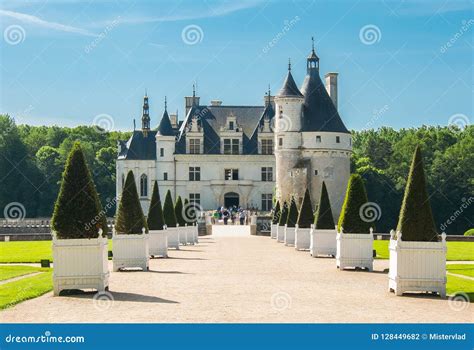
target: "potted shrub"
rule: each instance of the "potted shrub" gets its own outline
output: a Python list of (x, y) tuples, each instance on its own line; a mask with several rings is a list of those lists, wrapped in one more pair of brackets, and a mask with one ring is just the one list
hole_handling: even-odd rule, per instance
[(107, 227), (106, 214), (102, 207), (82, 150), (79, 143), (75, 143), (70, 151), (62, 177), (61, 186), (55, 205), (51, 223), (53, 240), (52, 246), (54, 266), (53, 275), (53, 289), (56, 296), (63, 290), (70, 289), (95, 289), (99, 291), (107, 291), (109, 283)]
[(308, 250), (310, 247), (310, 233), (312, 224), (314, 219), (313, 212), (309, 190), (307, 188), (305, 193), (299, 214), (297, 223), (297, 227), (295, 233), (295, 250)]
[(271, 237), (272, 239), (276, 239), (277, 238), (277, 234), (279, 218), (281, 214), (280, 205), (279, 201), (277, 201), (274, 209), (273, 212), (272, 220), (271, 225)]
[(437, 232), (431, 209), (426, 183), (420, 147), (417, 147), (413, 157), (402, 203), (396, 234), (392, 230), (389, 248), (390, 257), (389, 272), (389, 290), (394, 291), (396, 295), (401, 295), (405, 292), (423, 291), (436, 292), (444, 299), (446, 292), (446, 233), (442, 234), (441, 241)]
[(195, 203), (189, 203), (189, 205), (186, 211), (188, 213), (190, 221), (187, 224), (192, 226), (192, 230), (193, 244), (197, 244), (198, 242), (198, 222), (197, 217), (200, 212), (197, 211), (196, 208), (197, 206), (199, 209), (199, 205)]
[(311, 237), (310, 252), (313, 257), (317, 257), (318, 255), (335, 256), (337, 251), (336, 238), (337, 231), (336, 230), (332, 212), (327, 189), (325, 184), (323, 181), (320, 197), (319, 205), (316, 213), (313, 227), (311, 231)]
[(133, 172), (129, 171), (126, 178), (119, 204), (115, 224), (113, 238), (113, 270), (118, 271), (125, 268), (140, 268), (144, 271), (148, 270), (149, 266), (149, 253), (148, 228), (139, 199)]
[(167, 252), (168, 245), (167, 234), (164, 228), (164, 223), (163, 212), (159, 192), (158, 185), (157, 181), (154, 181), (152, 195), (149, 210), (147, 218), (147, 222), (149, 231), (149, 252), (151, 256), (155, 256), (168, 257), (168, 250)]
[(338, 232), (336, 237), (337, 243), (336, 248), (336, 265), (342, 270), (347, 267), (366, 268), (371, 272), (373, 269), (373, 236), (371, 227), (369, 222), (365, 221), (360, 214), (360, 208), (364, 206), (368, 201), (366, 192), (363, 180), (359, 174), (354, 174), (350, 177), (344, 202), (338, 224)]
[(179, 250), (179, 230), (177, 226), (177, 222), (170, 190), (168, 190), (165, 197), (165, 201), (163, 207), (163, 214), (166, 227), (168, 242), (168, 248), (173, 248)]
[(179, 232), (179, 241), (181, 245), (186, 245), (187, 239), (187, 230), (186, 223), (183, 216), (183, 204), (182, 200), (180, 196), (178, 196), (176, 200), (174, 208), (176, 219), (177, 225)]
[(193, 245), (194, 245), (195, 241), (194, 232), (193, 220), (194, 222), (193, 215), (193, 209), (189, 202), (187, 198), (184, 201), (184, 205), (182, 211), (182, 216), (185, 223), (186, 231), (186, 244)]
[(288, 216), (288, 205), (286, 201), (284, 201), (282, 207), (281, 214), (279, 220), (277, 230), (277, 242), (284, 242), (284, 231)]
[(287, 223), (284, 230), (284, 237), (285, 245), (288, 246), (294, 246), (295, 242), (295, 231), (297, 227), (298, 215), (299, 215), (298, 210), (295, 199), (293, 198), (292, 198), (289, 209), (288, 214)]

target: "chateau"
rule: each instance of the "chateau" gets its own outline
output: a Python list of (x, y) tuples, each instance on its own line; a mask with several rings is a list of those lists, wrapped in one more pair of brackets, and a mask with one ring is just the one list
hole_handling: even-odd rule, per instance
[(337, 112), (337, 73), (326, 73), (324, 85), (320, 77), (319, 60), (313, 47), (307, 59), (307, 74), (300, 90), (296, 84), (291, 73), (291, 63), (282, 87), (276, 96), (271, 96), (270, 91), (265, 96), (263, 106), (242, 106), (224, 105), (220, 100), (214, 100), (208, 105), (202, 105), (194, 89), (192, 96), (185, 97), (185, 119), (179, 122), (176, 114), (168, 114), (165, 100), (165, 109), (157, 130), (151, 130), (148, 97), (144, 96), (141, 130), (135, 130), (128, 141), (119, 141), (117, 168), (117, 194), (120, 195), (126, 174), (130, 169), (134, 172), (144, 212), (148, 210), (152, 184), (157, 179), (162, 197), (170, 189), (174, 199), (178, 195), (198, 204), (204, 209), (214, 209), (220, 206), (239, 205), (243, 207), (254, 207), (267, 212), (272, 208), (272, 196), (288, 201), (293, 195), (300, 202), (307, 187), (310, 191), (313, 203), (318, 203), (322, 181), (326, 182), (335, 218), (339, 216), (350, 172), (351, 136)]

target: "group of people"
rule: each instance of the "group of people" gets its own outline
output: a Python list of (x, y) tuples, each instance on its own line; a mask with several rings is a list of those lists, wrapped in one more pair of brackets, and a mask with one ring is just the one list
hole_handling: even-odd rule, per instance
[(252, 211), (243, 209), (242, 207), (232, 206), (228, 208), (223, 206), (218, 208), (212, 214), (211, 219), (213, 224), (217, 224), (222, 221), (224, 225), (228, 225), (230, 220), (230, 222), (233, 226), (238, 221), (240, 225), (244, 225), (249, 224), (250, 216), (252, 215)]

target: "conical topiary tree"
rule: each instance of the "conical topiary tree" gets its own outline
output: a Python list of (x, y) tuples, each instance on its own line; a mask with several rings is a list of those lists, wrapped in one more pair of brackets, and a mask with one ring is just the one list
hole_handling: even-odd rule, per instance
[[(326, 186), (323, 180), (322, 186), (319, 204), (315, 217), (314, 225), (316, 229), (334, 229), (335, 225), (331, 208), (328, 194)], [(345, 229), (345, 226), (342, 227)]]
[(272, 223), (272, 224), (277, 225), (279, 221), (280, 216), (281, 214), (280, 205), (279, 201), (277, 201), (273, 212)]
[(429, 242), (438, 241), (438, 235), (433, 217), (427, 189), (422, 157), (420, 146), (417, 146), (414, 153), (406, 186), (398, 223), (397, 231), (402, 233), (402, 241), (420, 241)]
[(278, 225), (280, 226), (284, 226), (287, 222), (288, 214), (288, 210), (289, 210), (287, 202), (283, 202), (283, 204), (279, 221)]
[(359, 233), (370, 234), (370, 227), (374, 227), (372, 223), (363, 220), (360, 214), (360, 208), (368, 202), (366, 191), (362, 177), (358, 174), (352, 174), (349, 181), (345, 198), (338, 224), (338, 230), (341, 231), (341, 226), (345, 233)]
[(115, 232), (118, 234), (141, 234), (144, 227), (146, 232), (148, 232), (148, 228), (139, 199), (133, 172), (129, 171), (126, 178), (118, 208), (115, 224)]
[(184, 201), (184, 206), (182, 212), (183, 217), (185, 222), (189, 225), (190, 225), (194, 224), (196, 220), (196, 216), (194, 204), (190, 204), (189, 200), (186, 197)]
[(297, 206), (296, 202), (294, 198), (292, 198), (290, 204), (287, 221), (287, 227), (295, 227), (297, 223), (298, 219), (298, 215), (299, 215)]
[(147, 222), (149, 230), (163, 230), (164, 220), (163, 216), (163, 212), (160, 198), (158, 185), (157, 181), (154, 181), (153, 190), (149, 209), (148, 213)]
[(297, 223), (298, 223), (299, 228), (310, 228), (314, 218), (313, 217), (313, 210), (311, 202), (310, 194), (308, 189), (306, 189), (305, 193), (299, 214)]
[(186, 222), (183, 215), (183, 204), (182, 200), (180, 196), (178, 196), (176, 200), (175, 206), (174, 208), (177, 224), (178, 222), (179, 226), (185, 226)]
[(83, 153), (79, 143), (75, 143), (72, 148), (67, 159), (65, 169), (63, 173), (60, 190), (55, 205), (51, 222), (52, 228), (59, 239), (68, 239), (97, 238), (99, 235), (99, 230), (102, 229), (102, 235), (106, 238), (108, 230), (106, 218), (106, 214), (102, 207), (93, 181)]
[(169, 227), (176, 227), (177, 222), (175, 213), (172, 199), (170, 190), (168, 190), (166, 195), (165, 197), (165, 201), (163, 207), (163, 211), (164, 221), (168, 228)]

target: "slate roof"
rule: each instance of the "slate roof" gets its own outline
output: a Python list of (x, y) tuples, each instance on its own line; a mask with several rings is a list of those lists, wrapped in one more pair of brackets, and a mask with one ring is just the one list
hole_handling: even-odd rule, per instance
[(169, 116), (167, 110), (165, 109), (161, 120), (157, 130), (160, 135), (165, 136), (174, 136), (175, 134), (174, 130), (173, 130)]
[(119, 145), (121, 146), (121, 150), (117, 159), (138, 160), (156, 160), (156, 131), (148, 131), (146, 137), (141, 130), (135, 130), (127, 142), (119, 141)]
[(290, 70), (289, 70), (282, 87), (279, 92), (277, 96), (284, 97), (303, 97), (303, 95), (298, 88), (293, 78)]
[(301, 91), (304, 95), (303, 118), (303, 131), (316, 131), (331, 132), (350, 133), (345, 126), (341, 119), (337, 110), (328, 94), (326, 89), (319, 75), (319, 71), (315, 69), (306, 75), (305, 79), (302, 86)]

